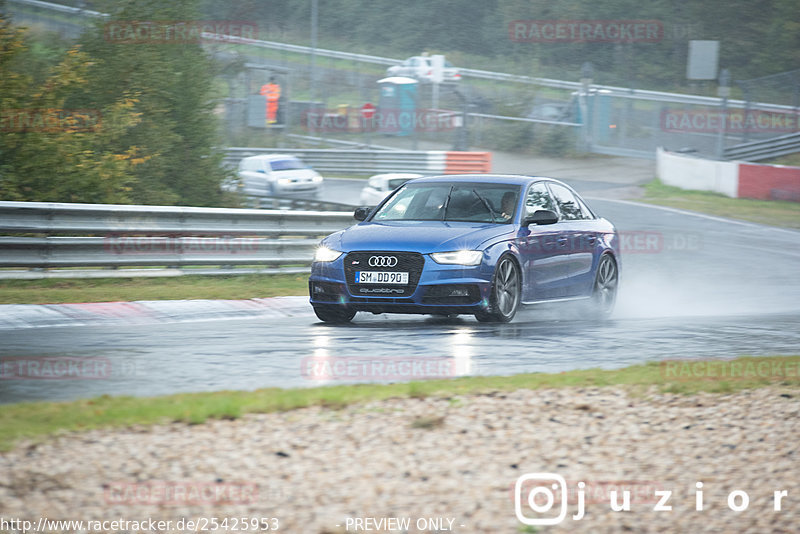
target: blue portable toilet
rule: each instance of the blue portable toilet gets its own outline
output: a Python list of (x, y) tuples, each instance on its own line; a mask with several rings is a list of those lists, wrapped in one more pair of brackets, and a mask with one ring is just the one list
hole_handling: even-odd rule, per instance
[(416, 124), (418, 81), (412, 78), (404, 77), (388, 77), (378, 81), (380, 92), (377, 114), (377, 131), (388, 135), (407, 136), (413, 134)]

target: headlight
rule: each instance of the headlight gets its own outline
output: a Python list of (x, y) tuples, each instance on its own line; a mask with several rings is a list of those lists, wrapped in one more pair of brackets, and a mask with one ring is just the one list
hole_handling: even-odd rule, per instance
[(322, 182), (323, 180), (322, 176), (318, 175), (314, 175), (316, 176), (313, 176), (312, 181), (316, 183)]
[(323, 246), (319, 246), (316, 250), (314, 257), (314, 262), (330, 262), (334, 261), (342, 255), (343, 253), (340, 251), (333, 250)]
[(481, 263), (483, 252), (476, 250), (462, 250), (460, 251), (433, 253), (429, 256), (436, 262), (442, 264), (476, 265)]

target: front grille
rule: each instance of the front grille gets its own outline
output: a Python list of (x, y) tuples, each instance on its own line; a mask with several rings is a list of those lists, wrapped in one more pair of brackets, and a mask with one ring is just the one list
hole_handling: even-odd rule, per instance
[[(344, 271), (348, 287), (352, 295), (364, 297), (387, 297), (391, 298), (411, 296), (415, 291), (421, 275), (424, 263), (422, 254), (409, 252), (375, 251), (366, 251), (364, 252), (352, 252), (346, 255), (344, 262)], [(409, 272), (408, 284), (404, 285), (386, 284), (355, 284), (355, 271)], [(368, 260), (373, 256), (392, 256), (397, 258), (397, 264), (390, 267), (371, 267)]]

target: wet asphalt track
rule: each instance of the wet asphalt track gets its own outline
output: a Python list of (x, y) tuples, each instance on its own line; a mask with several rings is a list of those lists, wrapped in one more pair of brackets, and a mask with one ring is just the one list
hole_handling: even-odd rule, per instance
[[(401, 380), (413, 376), (488, 375), (598, 367), (611, 368), (666, 358), (727, 358), (745, 354), (760, 355), (797, 353), (800, 348), (800, 232), (692, 215), (625, 202), (591, 199), (594, 210), (613, 221), (623, 234), (622, 284), (614, 319), (604, 323), (581, 320), (575, 307), (555, 306), (525, 308), (510, 325), (485, 325), (468, 316), (446, 319), (417, 316), (358, 314), (351, 325), (335, 327), (317, 322), (310, 308), (300, 305), (291, 316), (240, 319), (0, 330), (0, 358), (43, 356), (93, 357), (112, 363), (110, 375), (91, 380), (0, 380), (0, 402), (70, 399), (105, 394), (151, 395), (193, 391), (271, 387), (303, 387), (331, 383)], [(598, 184), (580, 189), (588, 197), (605, 186)]]

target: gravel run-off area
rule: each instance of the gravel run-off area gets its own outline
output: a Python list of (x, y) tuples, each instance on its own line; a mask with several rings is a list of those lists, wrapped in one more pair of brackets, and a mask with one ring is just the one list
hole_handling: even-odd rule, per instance
[[(408, 519), (410, 532), (506, 533), (523, 532), (632, 532), (795, 533), (800, 531), (800, 438), (800, 392), (777, 386), (726, 394), (671, 395), (652, 391), (633, 394), (618, 388), (566, 388), (454, 397), (396, 399), (335, 409), (317, 407), (193, 425), (174, 423), (148, 427), (68, 433), (38, 442), (22, 442), (0, 457), (0, 515), (5, 518), (99, 520), (171, 520), (173, 532), (179, 519), (239, 518), (238, 531), (243, 531), (242, 520), (278, 517), (281, 533), (403, 532), (407, 529), (379, 530), (378, 526), (399, 526), (387, 518)], [(569, 488), (566, 519), (560, 525), (527, 527), (515, 515), (515, 483), (521, 475), (538, 472), (560, 474)], [(521, 511), (529, 518), (554, 517), (561, 508), (560, 489), (551, 509), (538, 514), (529, 507), (527, 498), (536, 481), (522, 484)], [(611, 511), (609, 490), (631, 491), (630, 511)], [(750, 499), (746, 511), (735, 512), (727, 505), (730, 492), (745, 491)], [(585, 516), (577, 521), (577, 482), (585, 482)], [(658, 491), (671, 491), (670, 511), (655, 511)], [(774, 510), (775, 491), (787, 491), (779, 511)], [(703, 492), (703, 511), (695, 510), (698, 490)], [(533, 504), (543, 506), (546, 495), (540, 491)], [(742, 504), (742, 494), (734, 494), (733, 505)], [(180, 531), (202, 530), (201, 524)]]

